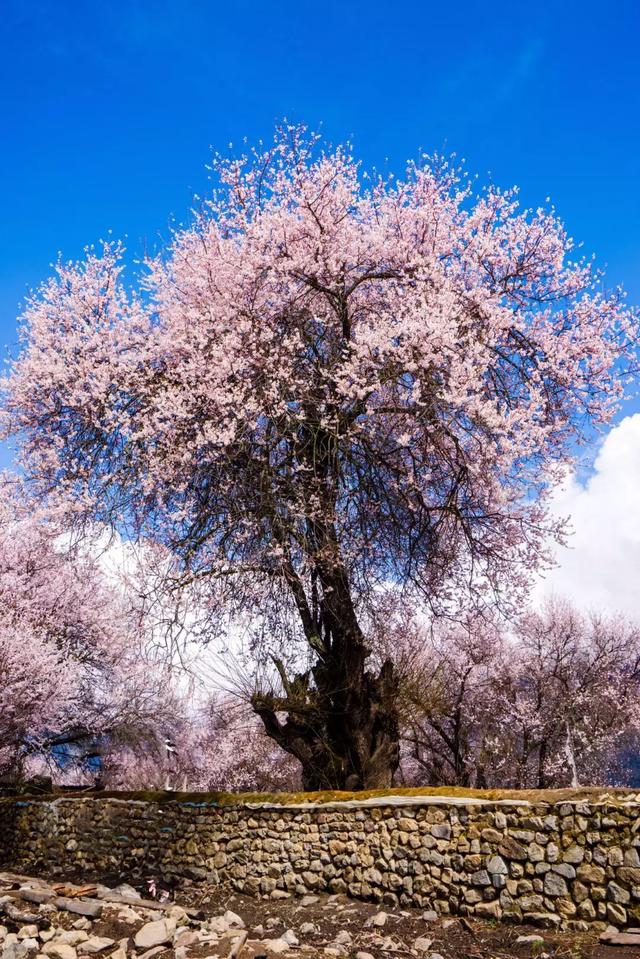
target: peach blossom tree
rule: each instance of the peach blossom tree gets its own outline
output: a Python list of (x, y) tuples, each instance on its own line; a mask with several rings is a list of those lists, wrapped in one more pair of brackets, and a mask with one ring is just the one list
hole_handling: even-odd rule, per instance
[(267, 628), (279, 684), (255, 693), (252, 704), (270, 737), (301, 762), (305, 788), (389, 786), (399, 759), (397, 687), (391, 658), (373, 669), (363, 625), (378, 588), (393, 583), (408, 603), (446, 612), (468, 597), (477, 604), (519, 600), (535, 570), (547, 561), (547, 542), (563, 532), (547, 513), (546, 498), (593, 426), (607, 422), (620, 398), (638, 321), (617, 293), (607, 293), (590, 261), (574, 258), (573, 244), (552, 209), (520, 210), (515, 191), (482, 190), (442, 161), (411, 163), (403, 179), (369, 176), (346, 148), (327, 148), (298, 128), (284, 127), (269, 148), (233, 160), (215, 159), (216, 190), (148, 267), (136, 292), (123, 279), (122, 249), (110, 244), (79, 263), (64, 263), (29, 301), (23, 322), (24, 347), (7, 380), (3, 432), (19, 442), (25, 479), (45, 508), (70, 523), (103, 523), (168, 546), (175, 558), (175, 577), (201, 585), (214, 625), (234, 616), (262, 636)]

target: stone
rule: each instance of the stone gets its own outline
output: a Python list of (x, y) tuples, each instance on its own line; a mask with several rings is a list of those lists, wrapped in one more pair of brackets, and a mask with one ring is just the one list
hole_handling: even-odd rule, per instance
[(498, 847), (498, 852), (507, 859), (527, 861), (527, 851), (525, 847), (511, 836), (508, 835), (503, 837)]
[(288, 942), (282, 938), (278, 938), (276, 939), (267, 939), (262, 941), (262, 944), (269, 953), (280, 954), (290, 951), (291, 948)]
[(577, 845), (572, 845), (563, 852), (562, 857), (562, 861), (574, 865), (580, 864), (584, 858), (584, 849)]
[(540, 913), (529, 913), (527, 916), (527, 921), (534, 925), (549, 929), (558, 928), (562, 921), (559, 915), (552, 913), (538, 912)]
[(609, 920), (613, 923), (620, 925), (626, 925), (627, 921), (627, 913), (625, 908), (620, 904), (613, 902), (607, 902), (606, 907), (606, 913)]
[(502, 911), (500, 904), (498, 900), (494, 900), (489, 902), (478, 903), (474, 909), (474, 915), (484, 918), (493, 918), (498, 919), (501, 917)]
[(317, 932), (317, 928), (315, 924), (310, 922), (301, 923), (300, 930), (301, 935), (312, 935)]
[(549, 872), (545, 874), (544, 881), (544, 891), (547, 896), (553, 897), (566, 896), (568, 893), (567, 885), (563, 877), (554, 872)]
[(422, 913), (422, 920), (428, 923), (433, 922), (438, 920), (438, 913), (433, 910), (427, 910)]
[(431, 826), (431, 833), (435, 838), (447, 840), (451, 837), (451, 827), (446, 824), (439, 823)]
[(425, 953), (429, 952), (431, 946), (434, 940), (426, 937), (418, 937), (413, 944), (413, 949), (420, 953)]
[(72, 946), (66, 943), (61, 943), (53, 941), (46, 943), (43, 947), (42, 952), (53, 959), (76, 959), (77, 955), (76, 949)]
[(387, 913), (383, 911), (380, 911), (370, 918), (370, 924), (378, 928), (382, 928), (386, 924), (387, 918)]
[(299, 940), (292, 929), (287, 929), (280, 938), (285, 941), (291, 946), (295, 946), (299, 944)]
[(140, 893), (132, 886), (126, 883), (122, 883), (113, 888), (112, 892), (118, 895), (129, 898), (138, 900), (142, 898)]
[(515, 943), (522, 945), (537, 945), (541, 946), (544, 945), (544, 940), (542, 936), (535, 934), (529, 935), (521, 935), (516, 938)]
[(235, 927), (240, 928), (244, 928), (245, 926), (244, 920), (236, 913), (230, 910), (228, 910), (224, 913), (223, 918), (226, 922), (229, 928)]
[(77, 946), (88, 939), (87, 933), (82, 930), (68, 930), (57, 934), (56, 939), (59, 942), (65, 943), (73, 946)]
[(373, 955), (367, 952), (364, 951), (360, 951), (356, 953), (355, 959), (374, 959)]
[(138, 930), (134, 937), (135, 946), (139, 949), (148, 949), (171, 941), (176, 927), (170, 919), (161, 919), (147, 923)]
[(487, 872), (492, 875), (508, 875), (508, 868), (503, 858), (499, 856), (493, 856), (487, 861), (486, 868)]
[(97, 954), (109, 948), (115, 944), (113, 939), (105, 937), (92, 936), (78, 946), (78, 953), (92, 955)]
[(617, 884), (616, 882), (612, 881), (607, 885), (607, 899), (615, 903), (625, 904), (630, 901), (630, 893), (625, 889)]
[(607, 931), (603, 932), (600, 937), (601, 941), (614, 946), (636, 946), (640, 947), (640, 933), (620, 932), (614, 929), (613, 933), (607, 934)]

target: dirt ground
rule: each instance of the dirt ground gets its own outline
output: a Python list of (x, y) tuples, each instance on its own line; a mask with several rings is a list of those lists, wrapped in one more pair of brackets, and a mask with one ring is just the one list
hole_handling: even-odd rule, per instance
[[(523, 925), (511, 925), (459, 918), (425, 919), (422, 910), (386, 908), (383, 920), (379, 906), (350, 899), (342, 895), (322, 895), (282, 899), (260, 899), (244, 896), (224, 887), (194, 885), (181, 887), (169, 892), (170, 900), (184, 907), (201, 910), (205, 917), (220, 916), (229, 910), (241, 917), (248, 932), (248, 939), (241, 951), (240, 959), (272, 958), (269, 941), (278, 940), (290, 929), (298, 942), (283, 954), (286, 959), (381, 959), (385, 956), (419, 959), (528, 959), (640, 959), (640, 947), (613, 947), (599, 942), (597, 933), (582, 934), (551, 931)], [(106, 908), (102, 917), (92, 922), (92, 934), (119, 941), (129, 940), (126, 955), (136, 956), (132, 937), (139, 926), (118, 918), (118, 908)], [(156, 952), (155, 959), (203, 959), (216, 956), (225, 959), (234, 940), (223, 937), (215, 946), (196, 942), (185, 951), (169, 946)], [(75, 916), (61, 916), (60, 924), (70, 928)], [(141, 885), (138, 892), (149, 897), (147, 885)], [(523, 937), (537, 937), (536, 941), (516, 941)], [(160, 887), (156, 895), (164, 894)]]

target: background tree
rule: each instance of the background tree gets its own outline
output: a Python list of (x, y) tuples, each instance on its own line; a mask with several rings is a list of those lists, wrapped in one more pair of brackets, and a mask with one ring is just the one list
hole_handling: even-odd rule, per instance
[(129, 789), (147, 788), (189, 790), (249, 792), (293, 791), (300, 788), (300, 766), (293, 757), (282, 750), (267, 736), (259, 719), (246, 703), (221, 695), (215, 695), (203, 704), (183, 696), (175, 715), (180, 720), (173, 725), (172, 740), (175, 751), (168, 752), (162, 739), (142, 743), (140, 749), (117, 740), (102, 755), (101, 777), (106, 788)]
[(255, 694), (253, 705), (271, 737), (302, 763), (305, 788), (389, 786), (399, 759), (397, 688), (391, 658), (373, 670), (362, 625), (379, 585), (394, 583), (408, 601), (442, 611), (469, 595), (479, 602), (517, 595), (544, 559), (547, 537), (561, 533), (545, 512), (545, 498), (591, 424), (606, 421), (622, 392), (617, 374), (635, 337), (636, 317), (615, 296), (601, 292), (590, 263), (572, 261), (572, 243), (551, 210), (518, 211), (515, 195), (491, 188), (478, 195), (445, 164), (411, 164), (404, 181), (367, 178), (346, 148), (324, 152), (299, 129), (284, 128), (265, 153), (214, 163), (220, 188), (147, 270), (142, 297), (127, 294), (117, 245), (78, 264), (63, 264), (27, 305), (24, 327), (25, 347), (6, 384), (5, 435), (19, 439), (25, 475), (39, 501), (71, 520), (113, 524), (167, 545), (175, 554), (177, 576), (205, 584), (211, 617), (239, 619), (259, 636), (272, 625), (280, 687)]
[(66, 780), (77, 774), (75, 768), (97, 758), (106, 743), (145, 743), (158, 736), (157, 729), (172, 722), (175, 703), (163, 672), (146, 655), (144, 635), (137, 606), (89, 554), (64, 548), (47, 527), (30, 520), (16, 520), (9, 502), (3, 502), (0, 526), (0, 775), (15, 778), (58, 765), (64, 767)]
[(402, 693), (403, 779), (412, 784), (450, 785), (503, 788), (544, 788), (625, 781), (629, 771), (620, 766), (625, 747), (637, 746), (640, 727), (640, 631), (619, 617), (580, 613), (565, 602), (554, 600), (538, 611), (528, 610), (510, 630), (485, 621), (470, 621), (463, 626), (429, 629), (416, 623), (397, 635), (396, 658)]

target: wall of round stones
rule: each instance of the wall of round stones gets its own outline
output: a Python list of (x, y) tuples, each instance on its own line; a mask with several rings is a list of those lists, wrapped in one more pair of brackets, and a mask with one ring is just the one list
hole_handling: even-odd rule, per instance
[(183, 802), (154, 803), (128, 800), (60, 798), (52, 801), (32, 800), (0, 802), (0, 857), (5, 867), (51, 875), (116, 876), (131, 880), (153, 876), (232, 884), (239, 892), (276, 897), (284, 893), (339, 892), (393, 906), (412, 906), (434, 909), (441, 914), (470, 915), (579, 930), (592, 927), (640, 925), (640, 804), (565, 802), (555, 805), (433, 805), (347, 809), (254, 809)]

